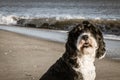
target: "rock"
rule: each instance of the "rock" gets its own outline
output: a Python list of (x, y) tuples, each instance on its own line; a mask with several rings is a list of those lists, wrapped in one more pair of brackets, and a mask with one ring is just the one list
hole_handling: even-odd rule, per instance
[(31, 27), (35, 28), (37, 26), (34, 24), (28, 23), (24, 25), (26, 26), (24, 27)]

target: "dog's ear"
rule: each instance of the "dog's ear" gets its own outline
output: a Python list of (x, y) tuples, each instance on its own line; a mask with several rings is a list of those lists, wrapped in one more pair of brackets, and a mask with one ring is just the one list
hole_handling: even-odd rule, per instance
[(67, 55), (72, 56), (76, 56), (76, 52), (77, 48), (76, 45), (77, 39), (79, 35), (79, 30), (81, 29), (79, 29), (81, 25), (80, 24), (76, 26), (70, 31), (69, 30), (68, 37), (65, 47), (66, 47), (66, 52), (70, 54)]
[(101, 31), (99, 30), (101, 29), (97, 29), (96, 34), (97, 32), (96, 36), (97, 34), (97, 38), (98, 48), (96, 52), (96, 58), (102, 59), (105, 55), (105, 50), (106, 52), (105, 45), (105, 44), (103, 36)]
[(76, 31), (75, 28), (68, 33), (68, 38), (66, 44), (65, 48), (66, 46), (66, 51), (70, 53), (73, 53), (76, 48), (75, 43), (76, 43), (75, 38), (76, 38), (75, 35), (76, 37), (75, 32)]

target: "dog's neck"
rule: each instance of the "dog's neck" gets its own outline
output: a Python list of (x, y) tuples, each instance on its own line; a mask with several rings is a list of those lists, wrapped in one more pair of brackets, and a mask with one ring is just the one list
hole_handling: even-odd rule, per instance
[[(87, 52), (83, 55), (82, 55), (79, 57), (78, 55), (77, 60), (77, 64), (80, 66), (77, 68), (73, 67), (74, 70), (81, 73), (83, 77), (83, 80), (94, 80), (96, 75), (95, 70), (94, 62), (95, 60), (95, 51), (89, 51), (93, 53), (91, 54), (92, 53), (87, 53)], [(79, 52), (78, 54), (83, 54)]]

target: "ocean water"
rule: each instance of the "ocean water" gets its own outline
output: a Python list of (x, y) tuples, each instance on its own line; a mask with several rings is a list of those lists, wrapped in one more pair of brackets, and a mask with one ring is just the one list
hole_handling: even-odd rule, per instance
[(120, 0), (0, 0), (0, 24), (16, 24), (16, 21), (20, 18), (26, 19), (39, 18), (55, 18), (56, 20), (65, 19), (111, 19), (115, 20), (120, 19)]

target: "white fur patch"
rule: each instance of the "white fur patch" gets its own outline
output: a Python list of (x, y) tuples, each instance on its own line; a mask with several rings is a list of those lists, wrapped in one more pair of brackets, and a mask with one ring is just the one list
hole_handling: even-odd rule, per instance
[(83, 77), (83, 80), (95, 80), (96, 75), (95, 70), (94, 62), (94, 58), (88, 55), (85, 55), (80, 58), (78, 56), (77, 61), (80, 67), (78, 68), (73, 68), (74, 70), (81, 73)]

